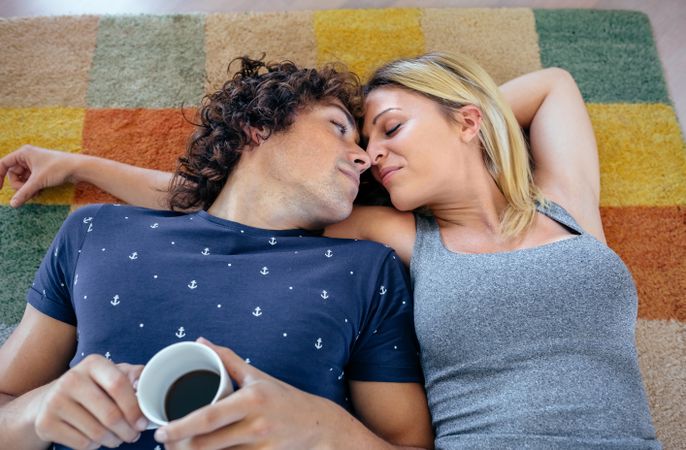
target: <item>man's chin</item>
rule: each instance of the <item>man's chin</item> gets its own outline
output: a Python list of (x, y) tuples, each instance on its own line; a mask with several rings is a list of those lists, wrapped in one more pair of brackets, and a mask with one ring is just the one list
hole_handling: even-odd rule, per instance
[(340, 200), (330, 205), (326, 218), (323, 219), (328, 222), (326, 226), (335, 224), (340, 222), (348, 218), (352, 212), (353, 206), (352, 200)]

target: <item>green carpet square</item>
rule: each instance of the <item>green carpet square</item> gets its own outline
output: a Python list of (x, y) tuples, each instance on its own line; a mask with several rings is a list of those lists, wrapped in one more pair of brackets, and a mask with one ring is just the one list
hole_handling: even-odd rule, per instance
[(576, 80), (586, 101), (599, 103), (622, 102), (656, 102), (669, 103), (668, 95), (648, 18), (643, 13), (626, 11), (564, 10), (545, 10), (539, 9), (534, 11), (542, 63), (544, 67), (558, 66), (569, 70)]
[(0, 206), (0, 273), (2, 277), (0, 292), (0, 321), (6, 325), (15, 325), (20, 321), (26, 304), (25, 300), (27, 291), (33, 280), (35, 272), (61, 225), (69, 213), (69, 206), (26, 205), (16, 210), (6, 206)]
[(203, 94), (205, 57), (204, 48), (204, 18), (198, 15), (170, 16), (115, 16), (103, 17), (100, 21), (87, 99), (89, 107), (126, 108), (144, 107), (151, 108), (177, 107), (183, 104), (198, 104)]

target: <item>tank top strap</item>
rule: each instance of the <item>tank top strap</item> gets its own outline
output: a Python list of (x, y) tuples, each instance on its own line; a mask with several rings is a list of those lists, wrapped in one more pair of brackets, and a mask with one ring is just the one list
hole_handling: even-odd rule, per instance
[(441, 240), (439, 227), (434, 217), (430, 215), (423, 214), (415, 212), (414, 214), (416, 227), (416, 236), (410, 264), (410, 271), (413, 276), (417, 264), (422, 265), (425, 260), (432, 257), (440, 252), (443, 245)]
[(414, 214), (416, 226), (416, 234), (415, 250), (422, 249), (433, 249), (441, 244), (438, 224), (432, 215), (415, 212)]
[(547, 200), (545, 207), (537, 202), (537, 210), (541, 213), (581, 235), (587, 233), (564, 208), (553, 201)]

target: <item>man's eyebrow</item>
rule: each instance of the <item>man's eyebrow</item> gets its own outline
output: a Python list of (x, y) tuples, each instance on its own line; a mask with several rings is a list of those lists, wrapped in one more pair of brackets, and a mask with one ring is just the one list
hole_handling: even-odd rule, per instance
[(372, 125), (375, 125), (380, 116), (381, 116), (387, 112), (394, 110), (399, 110), (401, 109), (396, 107), (392, 107), (384, 110), (375, 116), (373, 120), (372, 121)]
[(338, 109), (343, 112), (351, 128), (355, 133), (355, 140), (358, 144), (360, 141), (360, 135), (356, 124), (351, 113), (345, 108), (337, 103), (329, 103), (328, 106), (336, 107)]
[(345, 108), (340, 105), (336, 103), (330, 103), (329, 105), (337, 108), (343, 112), (347, 119), (349, 124), (352, 128), (356, 128), (356, 125), (351, 113)]

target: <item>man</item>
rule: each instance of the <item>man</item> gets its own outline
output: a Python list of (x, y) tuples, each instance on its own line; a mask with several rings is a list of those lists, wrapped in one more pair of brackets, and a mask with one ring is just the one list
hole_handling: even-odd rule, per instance
[[(369, 167), (369, 159), (359, 146), (353, 114), (361, 113), (360, 88), (354, 75), (332, 69), (301, 69), (288, 62), (270, 66), (242, 57), (240, 70), (222, 89), (207, 97), (199, 113), (201, 122), (176, 173), (168, 196), (170, 209), (201, 209), (190, 214), (113, 205), (90, 205), (68, 217), (36, 274), (23, 320), (0, 351), (0, 394), (0, 433), (7, 448), (44, 448), (51, 442), (74, 448), (118, 447), (155, 448), (152, 433), (138, 408), (133, 385), (144, 363), (159, 349), (177, 341), (201, 338), (219, 353), (239, 390), (230, 396), (156, 431), (154, 438), (169, 448), (392, 448), (396, 446), (432, 447), (432, 436), (413, 334), (411, 301), (405, 272), (393, 252), (379, 244), (323, 238), (317, 231), (350, 215), (361, 173)], [(6, 158), (0, 164), (2, 178), (9, 169), (11, 183), (22, 183), (27, 175)]]

